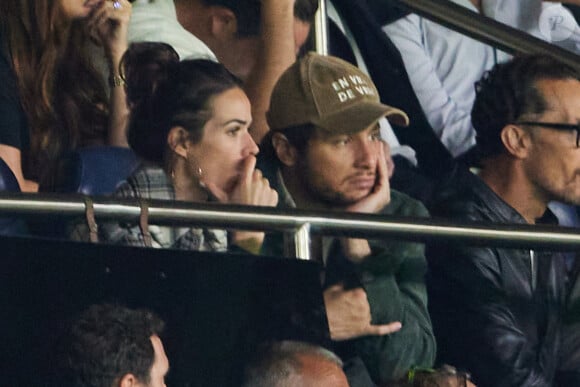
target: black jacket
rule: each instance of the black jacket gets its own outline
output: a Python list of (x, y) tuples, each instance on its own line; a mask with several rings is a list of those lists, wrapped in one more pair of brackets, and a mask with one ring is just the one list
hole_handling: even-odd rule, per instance
[[(427, 254), (429, 266), (428, 288), (429, 306), (438, 345), (438, 360), (470, 371), (478, 387), (527, 386), (553, 386), (560, 348), (561, 324), (565, 292), (565, 268), (561, 254), (539, 251), (485, 247), (477, 247), (453, 244), (429, 246)], [(466, 170), (459, 170), (446, 188), (441, 190), (438, 197), (429, 207), (434, 217), (443, 217), (457, 220), (520, 224), (526, 223), (522, 216), (500, 198), (480, 179)], [(541, 221), (553, 223), (556, 217), (548, 210)], [(534, 257), (536, 283), (533, 287), (532, 253)]]

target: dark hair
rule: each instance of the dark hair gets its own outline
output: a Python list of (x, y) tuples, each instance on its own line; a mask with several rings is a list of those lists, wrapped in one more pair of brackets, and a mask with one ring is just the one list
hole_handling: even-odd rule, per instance
[(280, 133), (284, 135), (290, 144), (297, 150), (299, 154), (304, 154), (306, 150), (309, 141), (313, 137), (317, 130), (315, 125), (309, 123), (291, 127), (280, 130), (269, 131), (262, 140), (259, 146), (261, 157), (266, 160), (270, 160), (275, 162), (279, 161), (275, 150), (272, 143), (272, 137), (274, 133)]
[(303, 366), (300, 357), (307, 355), (319, 357), (337, 365), (341, 369), (343, 365), (339, 357), (332, 352), (322, 347), (310, 343), (295, 341), (282, 341), (280, 342), (268, 343), (259, 348), (255, 356), (248, 364), (245, 371), (245, 375), (243, 387), (276, 387), (279, 383), (285, 386), (284, 382), (293, 375), (300, 372)]
[(189, 139), (195, 143), (201, 140), (205, 123), (212, 117), (211, 103), (213, 97), (233, 88), (241, 87), (241, 81), (229, 72), (223, 65), (210, 60), (200, 59), (179, 61), (177, 53), (169, 45), (162, 43), (132, 43), (123, 59), (122, 66), (127, 85), (128, 104), (132, 107), (128, 131), (128, 142), (137, 154), (144, 159), (162, 166), (166, 156), (168, 133), (172, 127), (181, 126), (189, 132)]
[(558, 61), (547, 55), (522, 55), (514, 58), (507, 62), (495, 65), (491, 70), (485, 73), (480, 81), (476, 83), (476, 96), (471, 115), (472, 123), (476, 133), (476, 140), (479, 159), (501, 154), (504, 150), (500, 136), (501, 130), (507, 125), (517, 121), (524, 115), (538, 115), (544, 112), (547, 107), (544, 97), (538, 88), (537, 81), (551, 79), (557, 80), (572, 79), (580, 80), (580, 74), (577, 69)]
[(115, 380), (129, 373), (133, 374), (138, 380), (146, 384), (150, 382), (150, 371), (154, 362), (155, 354), (150, 337), (162, 333), (164, 326), (164, 322), (151, 312), (146, 310), (136, 310), (117, 305), (103, 304), (90, 307), (74, 320), (61, 345), (57, 355), (57, 377), (61, 385), (80, 387), (111, 387)]
[(16, 79), (13, 87), (17, 87), (20, 102), (26, 115), (30, 132), (30, 150), (23, 149), (22, 167), (25, 177), (36, 180), (42, 179), (47, 165), (54, 161), (66, 151), (82, 146), (105, 143), (108, 123), (108, 101), (103, 77), (94, 64), (94, 60), (89, 53), (89, 36), (85, 21), (79, 20), (71, 22), (63, 21), (59, 2), (55, 0), (1, 0), (0, 5), (0, 48), (11, 66)]
[[(259, 35), (260, 31), (261, 5), (261, 0), (201, 0), (205, 5), (212, 6), (221, 6), (232, 10), (236, 16), (238, 28), (238, 35), (243, 37)], [(300, 20), (306, 22), (311, 22), (318, 7), (318, 0), (296, 0), (294, 6), (294, 16)]]

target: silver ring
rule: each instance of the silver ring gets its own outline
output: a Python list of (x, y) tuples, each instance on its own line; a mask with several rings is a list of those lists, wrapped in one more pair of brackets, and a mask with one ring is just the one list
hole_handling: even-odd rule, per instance
[(113, 8), (116, 10), (118, 10), (122, 8), (122, 6), (120, 2), (118, 1), (114, 1), (113, 4)]

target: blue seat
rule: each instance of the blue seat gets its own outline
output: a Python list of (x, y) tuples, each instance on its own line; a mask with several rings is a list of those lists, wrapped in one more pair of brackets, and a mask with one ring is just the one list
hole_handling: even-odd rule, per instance
[[(0, 192), (11, 192), (16, 193), (21, 192), (18, 182), (12, 171), (5, 162), (4, 160), (0, 158)], [(25, 223), (22, 219), (16, 218), (0, 218), (0, 235), (14, 236), (17, 235), (27, 235), (28, 231)]]
[(132, 150), (127, 148), (108, 146), (94, 146), (79, 149), (68, 154), (60, 161), (52, 179), (51, 187), (41, 187), (41, 191), (47, 191), (61, 193), (79, 193), (87, 195), (107, 195), (113, 193), (119, 184), (127, 178), (136, 168), (139, 164), (139, 160)]
[[(67, 154), (58, 161), (39, 188), (40, 192), (79, 194), (94, 196), (102, 196), (112, 194), (120, 183), (124, 181), (139, 165), (139, 160), (132, 150), (128, 148), (108, 146), (94, 146), (78, 149)], [(71, 227), (70, 219), (54, 218), (47, 220), (41, 220), (30, 225), (35, 235), (47, 237), (70, 239), (71, 234)]]

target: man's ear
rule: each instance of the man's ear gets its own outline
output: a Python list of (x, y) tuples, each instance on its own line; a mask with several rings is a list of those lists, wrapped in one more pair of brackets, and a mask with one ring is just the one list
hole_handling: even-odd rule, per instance
[(188, 132), (184, 128), (180, 126), (176, 126), (171, 129), (168, 135), (167, 140), (168, 145), (173, 152), (178, 155), (184, 158), (188, 157), (187, 156), (188, 142)]
[(526, 131), (519, 126), (510, 124), (504, 127), (500, 133), (500, 137), (504, 146), (510, 155), (519, 159), (525, 158), (527, 155), (531, 144), (530, 137), (530, 133)]
[(278, 158), (285, 166), (290, 167), (295, 165), (298, 157), (296, 148), (289, 142), (285, 135), (277, 132), (273, 134), (271, 139), (274, 150)]
[(118, 387), (135, 387), (139, 385), (139, 382), (135, 375), (128, 373), (121, 377), (120, 381), (119, 379)]
[(211, 32), (215, 39), (220, 40), (226, 40), (230, 39), (237, 34), (238, 29), (237, 24), (237, 19), (235, 15), (232, 10), (222, 6), (211, 6)]

